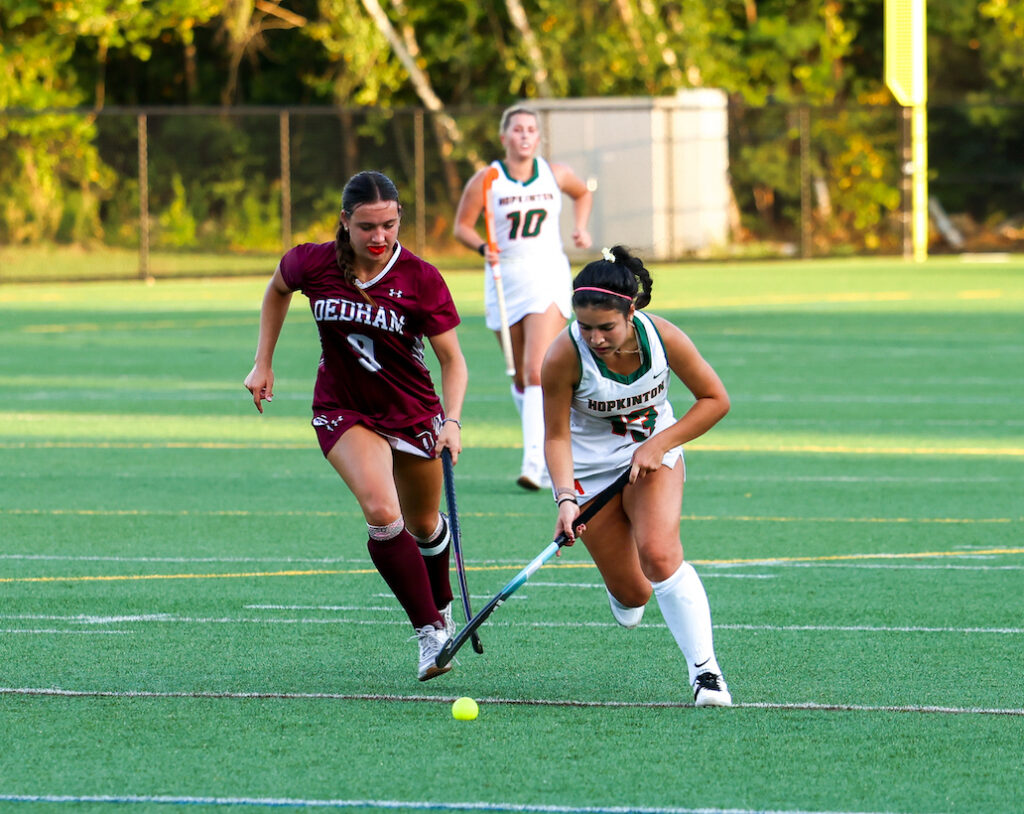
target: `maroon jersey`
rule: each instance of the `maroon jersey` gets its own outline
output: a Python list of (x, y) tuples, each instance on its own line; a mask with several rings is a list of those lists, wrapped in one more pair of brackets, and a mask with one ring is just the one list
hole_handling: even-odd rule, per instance
[(460, 320), (449, 290), (438, 270), (399, 245), (383, 272), (361, 287), (375, 303), (371, 305), (354, 285), (346, 281), (336, 262), (335, 243), (299, 244), (284, 255), (279, 265), (285, 285), (306, 295), (318, 328), (322, 350), (313, 399), (314, 412), (342, 409), (359, 413), (381, 430), (407, 428), (440, 414), (441, 406), (425, 362), (423, 338), (439, 335), (457, 326)]

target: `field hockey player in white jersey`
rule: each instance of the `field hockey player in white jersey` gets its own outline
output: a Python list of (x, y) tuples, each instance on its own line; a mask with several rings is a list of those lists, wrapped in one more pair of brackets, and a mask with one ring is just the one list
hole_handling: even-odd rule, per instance
[[(454, 236), (464, 245), (480, 252), (486, 259), (485, 296), (486, 325), (500, 337), (505, 333), (514, 370), (511, 392), (521, 417), (524, 449), (518, 485), (532, 491), (549, 484), (543, 458), (543, 413), (540, 377), (545, 352), (570, 315), (570, 267), (561, 240), (559, 224), (563, 193), (573, 201), (573, 240), (576, 248), (590, 248), (591, 238), (587, 229), (593, 198), (586, 184), (566, 164), (549, 163), (537, 155), (541, 139), (538, 114), (526, 106), (513, 106), (503, 113), (499, 132), (506, 156), (475, 173), (465, 186), (455, 218)], [(488, 240), (482, 239), (477, 225), (483, 213), (494, 221), (488, 225)]]
[[(640, 312), (651, 300), (652, 279), (641, 260), (618, 245), (584, 267), (573, 282), (572, 305), (576, 319), (553, 342), (544, 361), (542, 376), (546, 432), (545, 452), (558, 510), (555, 533), (574, 537), (573, 524), (585, 504), (627, 468), (631, 471), (628, 485), (586, 525), (577, 528), (604, 581), (613, 616), (625, 629), (637, 627), (652, 593), (686, 661), (696, 706), (730, 706), (732, 699), (714, 653), (710, 610), (703, 584), (693, 567), (684, 559), (679, 529), (685, 470), (682, 445), (708, 431), (729, 411), (729, 398), (721, 380), (684, 332), (663, 318)], [(694, 404), (677, 420), (667, 397), (670, 374), (674, 373), (693, 394)]]

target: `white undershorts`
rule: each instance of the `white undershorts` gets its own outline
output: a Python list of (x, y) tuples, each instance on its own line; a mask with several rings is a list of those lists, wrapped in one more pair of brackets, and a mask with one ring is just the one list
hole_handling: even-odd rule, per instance
[[(606, 470), (589, 474), (581, 477), (577, 476), (574, 484), (579, 504), (583, 505), (608, 486), (619, 476), (622, 470)], [(662, 459), (663, 466), (673, 469), (678, 461), (683, 461), (683, 480), (686, 476), (683, 446), (677, 446), (665, 453)]]

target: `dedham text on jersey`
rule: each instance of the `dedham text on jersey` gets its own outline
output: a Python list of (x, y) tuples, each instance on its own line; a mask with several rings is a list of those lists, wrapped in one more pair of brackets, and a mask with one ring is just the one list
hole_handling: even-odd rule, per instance
[(315, 320), (321, 322), (338, 321), (369, 325), (393, 333), (403, 333), (405, 325), (405, 317), (394, 310), (383, 306), (374, 306), (364, 302), (356, 302), (334, 298), (317, 299), (311, 304)]

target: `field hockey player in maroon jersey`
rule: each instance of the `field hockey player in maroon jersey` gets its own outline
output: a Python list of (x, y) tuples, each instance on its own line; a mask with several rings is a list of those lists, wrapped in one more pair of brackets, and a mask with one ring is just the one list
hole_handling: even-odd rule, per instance
[[(435, 665), (436, 654), (453, 633), (449, 572), (449, 529), (439, 510), (442, 486), (441, 450), (448, 447), (454, 461), (461, 450), (461, 412), (469, 376), (455, 330), (460, 320), (450, 293), (438, 270), (398, 244), (402, 210), (396, 186), (382, 173), (367, 171), (352, 176), (344, 190), (335, 242), (299, 244), (283, 256), (264, 294), (255, 364), (244, 382), (259, 412), (274, 395), (273, 355), (294, 291), (305, 294), (319, 332), (322, 352), (313, 395), (312, 422), (323, 453), (356, 498), (367, 522), (370, 558), (405, 610), (415, 630), (419, 647), (418, 678), (425, 681), (450, 669)], [(440, 364), (443, 407), (425, 365), (425, 338)]]

